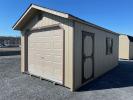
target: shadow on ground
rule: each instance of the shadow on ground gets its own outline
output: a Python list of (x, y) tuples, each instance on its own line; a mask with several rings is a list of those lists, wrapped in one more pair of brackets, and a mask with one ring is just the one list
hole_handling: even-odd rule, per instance
[(119, 66), (115, 68), (106, 74), (92, 82), (87, 84), (79, 89), (78, 91), (86, 91), (101, 90), (106, 89), (117, 88), (128, 87), (133, 86), (133, 61), (129, 61), (123, 60), (121, 61), (119, 61)]

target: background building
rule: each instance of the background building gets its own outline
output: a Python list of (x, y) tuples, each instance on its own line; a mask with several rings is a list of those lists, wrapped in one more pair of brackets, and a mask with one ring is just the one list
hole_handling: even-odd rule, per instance
[(122, 59), (133, 59), (133, 37), (128, 35), (123, 35), (123, 34), (119, 36), (119, 58)]
[(0, 47), (19, 47), (20, 45), (20, 37), (10, 37), (0, 36)]

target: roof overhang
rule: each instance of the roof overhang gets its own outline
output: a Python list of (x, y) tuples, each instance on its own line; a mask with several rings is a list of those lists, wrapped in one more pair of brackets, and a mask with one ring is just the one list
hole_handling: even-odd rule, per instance
[(87, 25), (91, 27), (93, 27), (97, 29), (102, 30), (106, 32), (108, 32), (119, 36), (120, 34), (112, 31), (108, 29), (102, 27), (89, 22), (81, 19), (72, 15), (69, 14), (69, 19), (71, 19), (79, 22)]
[(32, 4), (28, 7), (28, 8), (20, 18), (15, 24), (13, 27), (14, 30), (21, 30), (28, 21), (32, 18), (34, 14), (38, 13), (38, 11), (40, 11), (48, 13), (61, 17), (69, 19), (80, 22), (81, 23), (88, 25), (92, 27), (94, 27), (101, 30), (111, 33), (116, 35), (120, 35), (117, 33), (107, 29), (91, 23), (81, 19), (70, 14), (58, 11), (52, 9), (46, 8)]
[(39, 11), (41, 11), (53, 14), (54, 15), (59, 16), (64, 18), (68, 18), (68, 14), (57, 11), (50, 9), (42, 7), (32, 4), (28, 7), (28, 8), (23, 14), (20, 18), (15, 24), (13, 27), (14, 30), (21, 30), (21, 27), (25, 25), (25, 24), (33, 15)]

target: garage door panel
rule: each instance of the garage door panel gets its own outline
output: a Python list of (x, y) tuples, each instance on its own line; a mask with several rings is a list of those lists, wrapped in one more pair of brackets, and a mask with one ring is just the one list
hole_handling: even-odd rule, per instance
[(61, 37), (63, 36), (54, 36), (53, 39), (55, 41), (60, 40), (58, 41), (63, 41)]
[(57, 41), (53, 44), (53, 48), (56, 49), (62, 49), (63, 47), (62, 48), (63, 44), (63, 43), (59, 41)]
[(34, 74), (35, 72), (38, 77), (39, 75), (41, 72), (42, 71), (37, 69), (41, 68), (41, 66), (37, 66), (32, 64), (32, 66), (31, 64), (28, 70), (29, 70), (29, 73)]
[(53, 56), (53, 62), (61, 64), (59, 63), (61, 62), (63, 58), (60, 56)]
[(44, 59), (45, 61), (46, 62), (51, 61), (52, 57), (52, 55), (45, 55)]
[[(35, 43), (31, 45), (28, 46), (32, 48), (32, 49), (36, 49), (40, 50), (40, 45), (44, 46), (41, 48), (44, 49), (51, 49), (51, 45), (48, 44), (50, 43), (45, 43), (47, 42), (43, 43)], [(33, 47), (36, 45), (36, 48)]]
[(59, 69), (60, 67), (61, 65), (62, 67), (62, 64), (54, 62), (53, 63), (55, 69)]
[[(49, 41), (49, 38), (47, 37), (46, 38), (42, 38), (42, 37), (41, 38), (37, 38), (35, 40), (38, 41), (38, 42), (33, 41), (34, 40), (34, 38), (28, 41), (33, 41), (32, 44), (35, 44), (35, 43), (44, 43)], [(43, 40), (42, 42), (40, 40)], [(32, 37), (31, 37), (32, 38)], [(44, 40), (43, 39), (44, 39)]]
[(30, 35), (28, 38), (28, 67), (29, 73), (45, 78), (50, 80), (55, 81), (62, 84), (63, 82), (63, 30), (59, 29), (58, 30), (54, 30), (38, 32), (31, 34)]
[(55, 56), (61, 56), (63, 54), (63, 50), (57, 49), (59, 50), (55, 49), (54, 48), (53, 53)]

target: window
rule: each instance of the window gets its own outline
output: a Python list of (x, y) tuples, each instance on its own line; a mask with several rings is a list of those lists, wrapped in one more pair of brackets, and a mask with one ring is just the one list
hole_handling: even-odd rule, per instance
[(113, 39), (111, 38), (106, 38), (106, 55), (109, 55), (113, 53)]

